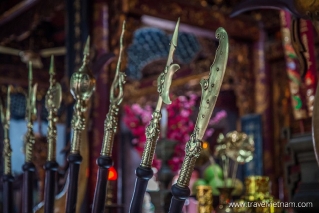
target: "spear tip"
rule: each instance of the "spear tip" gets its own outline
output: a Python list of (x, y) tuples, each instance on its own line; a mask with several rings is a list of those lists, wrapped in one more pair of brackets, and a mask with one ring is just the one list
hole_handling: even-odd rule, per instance
[(55, 56), (51, 55), (51, 61), (50, 65), (49, 72), (50, 75), (54, 75), (55, 73), (54, 61), (54, 57)]

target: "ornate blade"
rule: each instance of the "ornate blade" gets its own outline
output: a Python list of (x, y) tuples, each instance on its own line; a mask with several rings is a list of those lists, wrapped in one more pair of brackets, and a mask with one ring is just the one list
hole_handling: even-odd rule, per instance
[[(177, 47), (178, 35), (178, 30), (179, 26), (180, 18), (179, 18), (175, 27), (175, 28), (170, 45), (170, 49), (169, 51), (167, 63), (164, 72), (161, 73), (157, 80), (158, 91), (162, 100), (165, 104), (171, 104), (171, 101), (169, 97), (169, 90), (172, 80), (172, 78), (173, 74), (181, 67), (177, 64), (172, 64), (173, 60), (173, 56), (176, 48)], [(159, 104), (155, 110), (159, 111), (161, 107), (161, 103), (159, 107)]]
[[(112, 84), (111, 89), (110, 99), (111, 103), (115, 103), (118, 105), (122, 102), (123, 98), (123, 85), (125, 82), (125, 73), (120, 71), (121, 60), (122, 56), (123, 48), (123, 39), (125, 30), (125, 26), (126, 22), (124, 20), (122, 27), (122, 31), (120, 39), (120, 49), (119, 56), (116, 69), (116, 73)], [(117, 97), (114, 96), (116, 89), (118, 90)]]
[(224, 28), (218, 28), (216, 32), (216, 36), (220, 41), (219, 46), (216, 52), (215, 60), (210, 70), (210, 74), (208, 79), (203, 79), (201, 82), (202, 91), (202, 95), (199, 112), (194, 130), (190, 137), (190, 139), (187, 143), (185, 149), (185, 159), (184, 159), (179, 177), (177, 181), (177, 185), (184, 187), (188, 187), (190, 178), (195, 165), (196, 160), (199, 156), (201, 151), (201, 141), (207, 127), (217, 100), (217, 99), (226, 69), (226, 65), (228, 58), (228, 51), (229, 47), (228, 42), (228, 37), (227, 33)]
[(202, 89), (202, 94), (200, 106), (200, 111), (199, 111), (195, 127), (197, 130), (197, 139), (201, 141), (206, 130), (213, 111), (217, 100), (218, 96), (222, 83), (226, 68), (228, 57), (228, 51), (229, 47), (228, 40), (228, 36), (226, 32), (223, 28), (218, 28), (216, 32), (216, 36), (220, 41), (219, 47), (216, 52), (215, 60), (212, 65), (210, 69), (210, 74), (208, 79), (204, 79), (200, 82)]

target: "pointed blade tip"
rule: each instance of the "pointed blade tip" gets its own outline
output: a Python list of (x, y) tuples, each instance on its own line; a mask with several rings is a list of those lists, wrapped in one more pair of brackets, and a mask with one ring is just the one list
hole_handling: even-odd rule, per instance
[(84, 50), (84, 55), (89, 55), (90, 41), (90, 36), (88, 36), (86, 42)]
[(55, 69), (54, 64), (54, 57), (55, 56), (51, 55), (51, 60), (49, 72), (50, 75), (54, 75), (55, 73), (54, 67)]

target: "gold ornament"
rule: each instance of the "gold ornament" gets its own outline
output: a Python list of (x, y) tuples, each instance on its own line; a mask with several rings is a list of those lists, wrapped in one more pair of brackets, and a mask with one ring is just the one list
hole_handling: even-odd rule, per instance
[(50, 77), (50, 85), (46, 95), (45, 104), (46, 108), (48, 111), (48, 135), (47, 139), (48, 143), (48, 152), (47, 161), (51, 161), (55, 160), (56, 152), (56, 143), (57, 131), (56, 127), (57, 117), (57, 112), (60, 106), (62, 99), (62, 92), (61, 85), (55, 81), (54, 76), (55, 75), (54, 58), (55, 57), (51, 56), (51, 62), (49, 71)]
[(95, 89), (95, 85), (96, 83), (92, 73), (88, 66), (89, 60), (89, 56), (90, 38), (88, 37), (84, 50), (84, 54), (83, 61), (82, 65), (78, 72), (73, 73), (70, 80), (71, 93), (76, 101), (74, 108), (74, 112), (71, 123), (73, 129), (73, 133), (71, 147), (71, 153), (75, 154), (79, 154), (80, 150), (81, 138), (81, 133), (85, 128), (85, 113), (87, 109), (87, 103), (93, 93)]
[(27, 107), (26, 117), (27, 123), (27, 131), (24, 137), (25, 145), (25, 162), (32, 162), (32, 156), (33, 146), (35, 142), (35, 137), (33, 131), (33, 123), (35, 119), (36, 111), (36, 98), (37, 84), (36, 84), (32, 87), (33, 76), (32, 71), (32, 64), (33, 63), (29, 62), (29, 72), (28, 79), (29, 83), (28, 86)]
[[(104, 136), (102, 145), (101, 154), (103, 156), (107, 156), (111, 157), (112, 155), (112, 150), (113, 146), (114, 136), (116, 132), (118, 123), (118, 116), (119, 106), (121, 103), (123, 99), (123, 86), (125, 83), (125, 73), (120, 71), (121, 59), (123, 48), (123, 38), (125, 30), (125, 22), (124, 20), (122, 27), (122, 32), (120, 40), (120, 49), (119, 58), (117, 63), (116, 72), (111, 88), (110, 101), (109, 111), (106, 117), (104, 124)], [(115, 98), (115, 93), (117, 89), (117, 95)]]
[(4, 143), (3, 147), (4, 167), (4, 175), (10, 175), (11, 173), (11, 161), (12, 151), (10, 143), (9, 133), (10, 127), (10, 95), (12, 87), (10, 84), (7, 89), (7, 106), (5, 107), (4, 103), (3, 106), (0, 98), (0, 106), (1, 120), (4, 130), (4, 139), (3, 143)]

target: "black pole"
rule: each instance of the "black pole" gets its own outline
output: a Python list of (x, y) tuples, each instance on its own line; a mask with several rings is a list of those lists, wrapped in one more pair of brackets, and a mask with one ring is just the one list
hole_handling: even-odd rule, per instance
[(54, 207), (55, 195), (56, 177), (57, 173), (58, 165), (56, 161), (47, 161), (44, 166), (44, 167), (46, 171), (45, 181), (44, 200), (44, 213), (54, 213)]
[(22, 213), (33, 213), (33, 184), (35, 169), (35, 165), (31, 162), (26, 162), (23, 166), (23, 172), (24, 170), (23, 177), (23, 186), (22, 191), (23, 189), (22, 198)]
[(137, 176), (135, 184), (135, 188), (132, 199), (130, 207), (130, 213), (141, 213), (143, 204), (144, 194), (145, 194), (149, 179), (151, 179), (153, 176), (153, 169), (140, 166), (136, 169), (136, 176)]
[(100, 156), (97, 160), (97, 165), (100, 167), (98, 168), (97, 181), (94, 196), (92, 209), (92, 213), (103, 213), (105, 208), (106, 195), (107, 189), (107, 185), (109, 169), (113, 164), (112, 158), (108, 157)]
[(12, 186), (14, 178), (13, 177), (11, 174), (8, 174), (3, 176), (3, 213), (11, 213), (15, 212), (13, 210), (14, 203), (13, 202), (13, 190)]
[(181, 213), (186, 199), (190, 196), (190, 189), (187, 187), (181, 187), (176, 184), (175, 183), (172, 187), (171, 191), (173, 196), (171, 200), (171, 204), (170, 206), (169, 213)]

